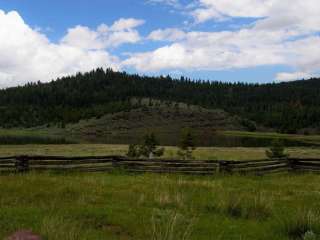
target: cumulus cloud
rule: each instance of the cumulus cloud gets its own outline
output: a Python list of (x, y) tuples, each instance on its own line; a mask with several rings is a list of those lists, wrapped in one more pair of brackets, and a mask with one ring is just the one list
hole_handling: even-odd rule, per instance
[(120, 19), (111, 26), (101, 25), (96, 30), (92, 30), (84, 26), (77, 26), (69, 30), (66, 36), (58, 43), (53, 43), (43, 34), (27, 25), (17, 11), (13, 11), (6, 13), (0, 9), (0, 87), (5, 87), (19, 85), (34, 81), (49, 81), (54, 78), (75, 73), (81, 71), (88, 71), (98, 67), (110, 67), (114, 69), (120, 69), (121, 63), (118, 57), (111, 55), (106, 49), (118, 46), (124, 43), (134, 43), (140, 40), (140, 36), (134, 28), (142, 24), (144, 21), (133, 19)]
[(276, 77), (276, 80), (281, 82), (285, 82), (297, 80), (306, 79), (314, 77), (316, 77), (316, 75), (304, 72), (292, 72), (294, 73), (286, 72), (281, 72), (283, 73), (278, 73)]
[(124, 63), (134, 67), (141, 71), (157, 71), (165, 69), (172, 70), (218, 70), (244, 68), (268, 65), (285, 65), (295, 68), (297, 73), (287, 74), (278, 74), (277, 79), (290, 78), (303, 75), (307, 77), (320, 69), (320, 38), (318, 34), (320, 30), (320, 5), (317, 0), (241, 0), (198, 0), (190, 13), (198, 23), (210, 20), (222, 21), (235, 17), (249, 17), (254, 18), (254, 23), (241, 29), (232, 31), (206, 32), (193, 31), (189, 32), (179, 32), (179, 29), (161, 29), (154, 31), (149, 35), (149, 39), (160, 41), (166, 40), (172, 42), (153, 51), (132, 54)]
[(198, 22), (202, 22), (206, 21), (210, 19), (224, 19), (227, 17), (252, 17), (256, 18), (268, 16), (268, 11), (277, 0), (236, 0), (238, 1), (230, 0), (198, 0), (198, 7), (193, 11), (191, 13)]
[(144, 20), (131, 18), (127, 19), (121, 18), (112, 25), (110, 29), (113, 31), (121, 31), (126, 30), (130, 31), (132, 29), (144, 24), (145, 22)]
[(278, 44), (283, 40), (283, 34), (270, 32), (257, 31), (253, 32), (249, 30), (243, 30), (236, 32), (227, 31), (223, 32), (188, 32), (182, 40), (160, 48), (154, 51), (143, 53), (134, 54), (124, 62), (127, 64), (132, 65), (141, 71), (158, 71), (164, 69), (177, 69), (204, 70), (221, 70), (225, 69), (251, 67), (269, 64), (282, 64), (285, 60), (281, 53), (283, 50)]
[(122, 44), (127, 43), (135, 43), (141, 40), (141, 37), (138, 32), (135, 28), (145, 23), (142, 20), (130, 18), (128, 19), (121, 19), (117, 21), (110, 27), (105, 24), (98, 26), (96, 30), (92, 30), (87, 27), (83, 26), (77, 26), (73, 28), (69, 29), (67, 34), (61, 41), (62, 44), (64, 44), (85, 49), (103, 49), (112, 47), (116, 47)]
[(175, 41), (183, 39), (185, 36), (185, 32), (179, 29), (175, 28), (170, 28), (166, 29), (159, 29), (151, 32), (147, 38), (147, 39), (155, 41)]

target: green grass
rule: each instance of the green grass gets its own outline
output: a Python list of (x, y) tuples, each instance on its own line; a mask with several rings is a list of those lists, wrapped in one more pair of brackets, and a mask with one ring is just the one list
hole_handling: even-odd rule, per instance
[(320, 145), (320, 136), (318, 135), (310, 135), (290, 134), (283, 134), (272, 132), (256, 132), (236, 131), (221, 131), (220, 134), (222, 134), (226, 136), (245, 137), (260, 138), (267, 138), (293, 140), (308, 143)]
[[(95, 144), (88, 144), (46, 145), (41, 145), (34, 144), (30, 145), (0, 145), (0, 156), (25, 155), (51, 155), (74, 156), (84, 156), (119, 155), (125, 155), (128, 149), (128, 145), (117, 145)], [(194, 158), (201, 160), (248, 160), (265, 159), (266, 157), (265, 152), (266, 148), (233, 148), (211, 147), (204, 147), (198, 148), (194, 151)], [(287, 151), (291, 157), (306, 158), (319, 158), (320, 154), (320, 148), (300, 147), (296, 147), (294, 148), (288, 148)], [(164, 158), (177, 158), (177, 154), (178, 148), (174, 147), (165, 147), (165, 153)]]
[(97, 240), (106, 239), (173, 240), (200, 240), (225, 239), (268, 240), (301, 239), (306, 232), (320, 233), (320, 222), (318, 213), (320, 198), (320, 175), (279, 175), (260, 177), (230, 176), (194, 177), (188, 176), (144, 175), (128, 175), (119, 173), (71, 174), (30, 173), (25, 175), (0, 176), (0, 239), (19, 229), (29, 229), (40, 234), (46, 239), (80, 240), (84, 239)]

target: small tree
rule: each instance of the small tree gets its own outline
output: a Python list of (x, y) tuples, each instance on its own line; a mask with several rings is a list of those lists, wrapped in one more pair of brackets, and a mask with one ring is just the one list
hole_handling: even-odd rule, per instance
[(278, 158), (284, 158), (289, 156), (289, 155), (285, 153), (285, 150), (284, 145), (282, 141), (278, 139), (275, 139), (272, 143), (272, 145), (269, 150), (266, 151), (266, 153), (267, 157), (271, 159)]
[(136, 144), (130, 144), (129, 147), (128, 151), (126, 155), (128, 156), (126, 157), (133, 158), (139, 158), (141, 154), (140, 151), (140, 146)]
[(179, 157), (183, 159), (184, 160), (191, 159), (195, 158), (193, 156), (193, 151), (196, 149), (195, 144), (195, 137), (191, 130), (189, 129), (185, 129), (182, 131), (181, 138), (179, 145), (179, 149), (178, 153)]
[(164, 153), (164, 148), (160, 148), (158, 147), (159, 143), (157, 139), (156, 138), (154, 133), (150, 133), (150, 134), (145, 135), (144, 139), (143, 144), (144, 145), (140, 146), (140, 154), (143, 156), (150, 158), (150, 159), (156, 156), (157, 157), (159, 157), (163, 155)]

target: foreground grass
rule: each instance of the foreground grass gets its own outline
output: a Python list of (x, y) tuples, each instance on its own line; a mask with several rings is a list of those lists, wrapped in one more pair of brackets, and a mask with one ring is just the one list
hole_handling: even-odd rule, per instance
[[(125, 155), (128, 149), (128, 145), (117, 145), (95, 144), (88, 144), (44, 145), (38, 145), (35, 144), (31, 145), (0, 145), (0, 156), (23, 155), (51, 155), (74, 156), (86, 156), (109, 155)], [(210, 147), (203, 147), (195, 150), (194, 155), (195, 159), (212, 160), (247, 160), (264, 159), (266, 158), (265, 153), (266, 148), (242, 148), (244, 147), (236, 148)], [(288, 148), (287, 151), (291, 157), (306, 158), (320, 158), (320, 148), (302, 147), (296, 147), (294, 148)], [(177, 158), (177, 153), (178, 149), (175, 147), (166, 147), (164, 158)]]
[(19, 229), (29, 229), (42, 235), (44, 239), (57, 240), (107, 239), (176, 240), (249, 239), (247, 240), (267, 239), (279, 240), (286, 239), (303, 239), (305, 233), (312, 234), (320, 234), (320, 220), (318, 211), (320, 203), (320, 175), (283, 175), (259, 177), (239, 176), (194, 177), (188, 176), (142, 175), (128, 175), (119, 173), (105, 174), (73, 174), (65, 175), (49, 173), (31, 173), (26, 175), (0, 176), (0, 239)]

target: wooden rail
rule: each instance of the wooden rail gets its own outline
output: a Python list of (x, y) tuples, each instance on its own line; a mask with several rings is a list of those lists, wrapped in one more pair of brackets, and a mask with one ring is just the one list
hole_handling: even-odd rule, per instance
[(62, 156), (13, 156), (9, 157), (0, 157), (0, 172), (21, 173), (31, 171), (82, 171), (86, 172), (109, 171), (113, 171), (119, 169), (132, 173), (176, 173), (187, 174), (212, 175), (216, 173), (257, 174), (261, 175), (265, 174), (291, 171), (310, 172), (320, 172), (320, 159), (274, 159), (262, 160), (240, 161), (195, 160), (183, 160), (161, 159), (131, 159), (120, 156), (63, 157)]

